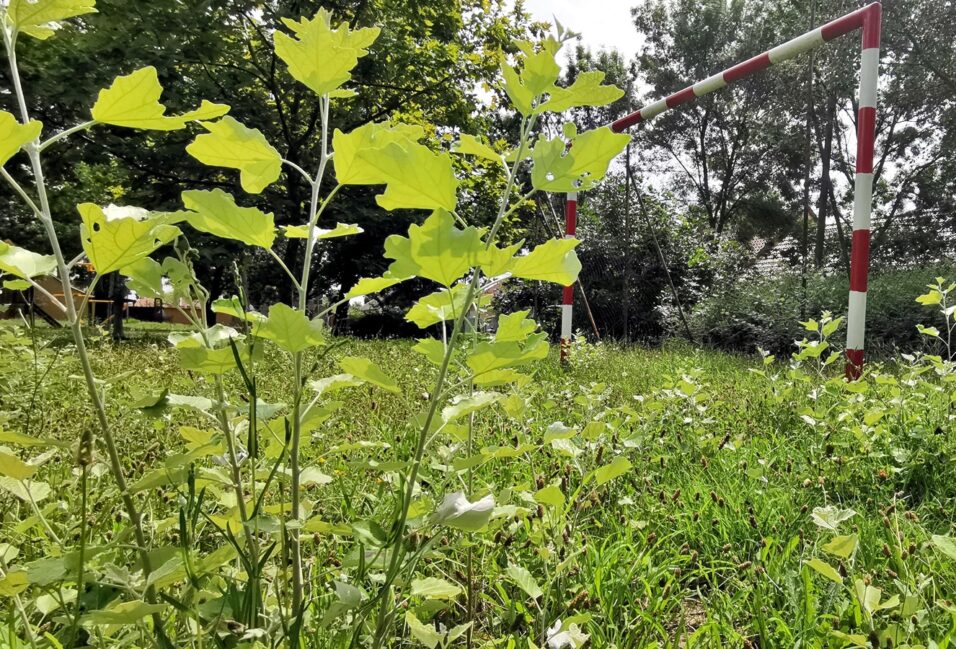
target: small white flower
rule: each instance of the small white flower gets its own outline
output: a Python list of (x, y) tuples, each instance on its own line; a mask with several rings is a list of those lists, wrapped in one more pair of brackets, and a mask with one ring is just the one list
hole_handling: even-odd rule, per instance
[(487, 525), (491, 517), (495, 505), (494, 498), (490, 494), (473, 503), (469, 502), (463, 492), (459, 491), (445, 496), (444, 500), (434, 513), (433, 522), (437, 524), (442, 524), (452, 528), (470, 532), (478, 531)]
[(553, 626), (548, 630), (546, 643), (547, 649), (578, 649), (584, 645), (588, 640), (589, 636), (581, 631), (578, 625), (574, 623), (570, 624), (567, 629), (562, 630), (563, 623), (558, 619)]
[(131, 206), (118, 206), (114, 204), (110, 204), (102, 209), (107, 222), (128, 218), (132, 218), (138, 221), (146, 219), (149, 215), (149, 211), (143, 208)]

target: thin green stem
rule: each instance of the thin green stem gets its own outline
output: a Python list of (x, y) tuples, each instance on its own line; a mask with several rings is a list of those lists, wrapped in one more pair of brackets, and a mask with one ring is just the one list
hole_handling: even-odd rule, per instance
[(76, 133), (87, 130), (98, 123), (93, 120), (76, 125), (53, 136), (39, 145), (39, 152), (42, 152), (49, 147), (58, 142)]
[[(107, 451), (110, 469), (131, 522), (138, 547), (144, 576), (148, 577), (152, 571), (146, 536), (140, 513), (129, 491), (119, 451), (112, 433), (87, 350), (81, 326), (72, 299), (66, 299), (65, 304), (76, 351), (99, 426), (100, 434)], [(59, 243), (52, 216), (38, 147), (34, 142), (25, 147), (29, 157), (39, 200), (39, 216), (57, 263), (57, 270), (66, 295), (72, 296), (72, 286), (65, 258)], [(3, 37), (22, 123), (27, 124), (30, 120), (19, 71), (14, 40), (15, 36), (4, 30)], [(164, 647), (170, 646), (161, 617), (158, 613), (153, 615), (154, 629), (159, 644)], [(153, 586), (147, 586), (144, 596), (149, 603), (156, 603), (156, 594)]]
[(291, 280), (297, 291), (300, 286), (298, 280), (292, 272), (278, 254), (271, 248), (269, 248), (268, 251), (273, 258), (279, 265), (282, 269), (288, 276)]
[[(399, 573), (404, 552), (404, 530), (431, 428), (439, 406), (449, 367), (463, 327), (465, 318), (474, 301), (480, 280), (480, 272), (476, 271), (472, 275), (461, 310), (454, 323), (438, 373), (425, 420), (418, 436), (395, 530), (396, 537), (385, 580), (379, 591), (379, 611), (373, 647), (380, 649), (384, 642), (389, 619), (393, 613), (384, 601)], [(529, 135), (535, 121), (533, 117), (522, 119), (518, 152), (509, 174), (506, 188), (499, 205), (498, 213), (486, 241), (486, 249), (492, 245), (508, 210), (517, 175), (518, 168), (523, 158)]]

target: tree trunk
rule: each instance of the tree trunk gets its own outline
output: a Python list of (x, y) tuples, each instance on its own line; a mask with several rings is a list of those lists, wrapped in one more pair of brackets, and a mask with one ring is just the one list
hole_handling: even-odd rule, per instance
[(832, 144), (837, 101), (835, 91), (831, 90), (827, 102), (825, 131), (822, 143), (821, 156), (822, 169), (821, 173), (820, 194), (818, 204), (817, 224), (814, 255), (814, 264), (817, 271), (823, 267), (825, 254), (825, 233), (831, 183), (830, 172), (830, 167), (832, 151)]

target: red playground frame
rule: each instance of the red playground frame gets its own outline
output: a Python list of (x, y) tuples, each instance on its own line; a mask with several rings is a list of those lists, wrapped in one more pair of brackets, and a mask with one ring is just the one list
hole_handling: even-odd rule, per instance
[[(750, 59), (709, 77), (613, 122), (609, 127), (617, 133), (701, 96), (711, 93), (773, 65), (793, 58), (822, 44), (858, 30), (862, 30), (862, 49), (857, 122), (857, 149), (848, 313), (847, 318), (846, 375), (851, 381), (859, 378), (863, 368), (867, 285), (869, 272), (870, 218), (872, 206), (873, 168), (882, 9), (880, 2), (874, 2)], [(573, 287), (564, 288), (562, 308), (561, 357), (565, 361), (572, 333)], [(566, 237), (574, 237), (576, 228), (577, 193), (568, 193), (566, 207)]]

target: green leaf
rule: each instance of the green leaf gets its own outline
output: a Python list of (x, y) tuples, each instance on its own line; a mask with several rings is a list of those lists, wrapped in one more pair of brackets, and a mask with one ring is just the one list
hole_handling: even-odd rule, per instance
[(563, 507), (566, 501), (564, 494), (558, 486), (554, 485), (549, 485), (539, 490), (533, 495), (536, 502), (554, 507), (559, 509)]
[(432, 626), (424, 624), (418, 619), (412, 611), (405, 612), (405, 622), (413, 639), (429, 649), (435, 649), (444, 639), (444, 634), (440, 633)]
[(203, 373), (220, 374), (235, 368), (235, 358), (230, 345), (230, 340), (240, 341), (244, 338), (234, 329), (217, 323), (203, 332), (198, 332), (187, 334), (175, 332), (169, 335), (169, 341), (178, 349), (180, 363), (184, 369)]
[(476, 392), (469, 395), (464, 395), (452, 400), (452, 402), (442, 410), (442, 417), (444, 421), (450, 422), (469, 415), (487, 407), (499, 401), (504, 397), (501, 394), (492, 392)]
[(467, 134), (462, 134), (451, 150), (454, 153), (465, 155), (475, 156), (495, 162), (502, 165), (504, 164), (503, 156), (494, 151), (491, 147), (485, 144), (475, 136)]
[(384, 257), (395, 260), (388, 269), (392, 275), (401, 277), (416, 276), (432, 280), (449, 287), (471, 269), (479, 252), (484, 249), (479, 230), (473, 227), (462, 229), (456, 227), (453, 218), (446, 210), (434, 210), (422, 225), (410, 225), (407, 238), (392, 234), (386, 239)]
[(147, 256), (158, 248), (171, 242), (181, 233), (179, 229), (149, 215), (141, 218), (136, 216), (124, 216), (117, 218), (110, 218), (99, 206), (89, 203), (85, 203), (78, 206), (82, 221), (80, 232), (83, 249), (96, 270), (101, 275), (123, 268)]
[(595, 478), (598, 485), (602, 485), (626, 473), (631, 470), (632, 466), (631, 462), (626, 458), (622, 456), (617, 456), (611, 463), (600, 468), (595, 471)]
[(210, 191), (192, 190), (182, 192), (182, 199), (185, 207), (193, 212), (186, 217), (188, 223), (196, 229), (223, 238), (238, 240), (248, 245), (271, 249), (276, 236), (273, 213), (264, 213), (256, 207), (239, 207), (236, 203), (234, 197), (221, 189), (215, 189)]
[(572, 85), (566, 88), (555, 87), (551, 89), (549, 99), (536, 108), (534, 112), (563, 112), (571, 108), (585, 106), (605, 106), (623, 97), (624, 91), (614, 85), (602, 85), (605, 75), (603, 71), (592, 71), (579, 74)]
[(22, 570), (8, 572), (0, 581), (0, 597), (14, 597), (28, 588), (29, 584), (27, 572)]
[(105, 124), (145, 130), (170, 131), (183, 129), (190, 121), (215, 119), (229, 112), (230, 106), (214, 104), (204, 100), (199, 109), (177, 116), (165, 116), (166, 108), (159, 100), (163, 91), (155, 67), (149, 66), (135, 71), (129, 75), (117, 77), (109, 88), (101, 90), (97, 100), (92, 109), (92, 116), (95, 121)]
[(504, 274), (510, 270), (515, 259), (515, 254), (523, 247), (523, 240), (510, 246), (503, 248), (491, 245), (479, 252), (476, 259), (477, 265), (481, 266), (485, 274), (489, 277), (493, 277)]
[(0, 430), (0, 443), (7, 444), (11, 444), (23, 447), (38, 447), (49, 446), (68, 447), (69, 443), (51, 439), (37, 438), (17, 432)]
[(507, 576), (532, 599), (539, 599), (544, 593), (528, 570), (516, 564), (510, 563), (506, 571)]
[(158, 299), (163, 299), (165, 292), (163, 282), (164, 270), (162, 265), (149, 257), (144, 257), (119, 269), (120, 273), (128, 278), (127, 288), (137, 293), (137, 296)]
[(932, 289), (925, 294), (921, 295), (916, 298), (917, 302), (925, 306), (932, 306), (941, 304), (943, 297), (942, 293), (938, 290)]
[(17, 480), (24, 480), (32, 477), (38, 470), (37, 466), (30, 465), (24, 462), (17, 457), (0, 450), (0, 475)]
[(0, 478), (0, 488), (12, 494), (25, 502), (39, 502), (47, 498), (52, 492), (52, 488), (46, 482), (31, 480), (25, 480), (23, 481), (4, 476)]
[(350, 300), (359, 297), (375, 293), (405, 281), (406, 278), (400, 278), (391, 276), (387, 273), (381, 277), (369, 278), (361, 278), (348, 292), (345, 297)]
[(0, 111), (0, 166), (2, 166), (26, 144), (37, 139), (41, 133), (43, 125), (38, 121), (32, 120), (25, 125), (20, 124), (10, 112)]
[(392, 393), (400, 394), (401, 390), (395, 380), (387, 375), (374, 363), (367, 358), (347, 356), (340, 359), (339, 365), (345, 372)]
[(497, 329), (495, 335), (495, 342), (501, 343), (506, 342), (523, 342), (532, 334), (537, 330), (537, 323), (528, 318), (529, 313), (528, 309), (510, 314), (503, 314), (499, 316)]
[(570, 145), (561, 138), (547, 140), (542, 137), (536, 144), (532, 153), (532, 183), (535, 189), (552, 192), (575, 192), (590, 189), (603, 179), (612, 160), (623, 151), (630, 140), (630, 135), (615, 133), (608, 127), (601, 127), (581, 134), (571, 140)]
[(515, 108), (523, 115), (528, 116), (532, 114), (534, 108), (533, 103), (534, 99), (534, 95), (525, 85), (521, 80), (517, 71), (512, 67), (504, 63), (501, 69), (505, 91)]
[(843, 584), (843, 578), (831, 565), (818, 558), (813, 558), (806, 562), (806, 565), (823, 576), (839, 584)]
[[(465, 300), (469, 288), (464, 284), (459, 284), (449, 289), (442, 289), (419, 299), (406, 314), (405, 319), (423, 329), (434, 324), (455, 318), (465, 307)], [(490, 296), (481, 296), (480, 305), (486, 305), (490, 300)]]
[(7, 18), (17, 32), (21, 32), (41, 40), (45, 40), (54, 34), (60, 22), (73, 17), (96, 12), (94, 6), (96, 0), (11, 0), (6, 10)]
[(113, 604), (106, 608), (92, 611), (83, 617), (83, 622), (98, 625), (104, 624), (115, 625), (128, 625), (137, 623), (146, 617), (162, 611), (166, 608), (166, 604), (148, 604), (140, 599), (131, 601)]
[(853, 554), (857, 547), (858, 543), (858, 536), (855, 534), (843, 536), (837, 536), (823, 546), (823, 550), (833, 555), (843, 559), (847, 559)]
[(376, 168), (368, 166), (358, 159), (359, 152), (367, 150), (378, 150), (391, 143), (408, 144), (415, 144), (424, 137), (423, 127), (412, 125), (386, 122), (382, 123), (370, 122), (346, 134), (336, 128), (333, 134), (333, 147), (335, 152), (333, 162), (337, 180), (341, 184), (353, 184), (358, 185), (381, 184), (381, 174)]
[(276, 31), (274, 38), (275, 53), (287, 64), (291, 76), (318, 94), (323, 95), (334, 91), (350, 79), (352, 70), (358, 64), (358, 59), (368, 54), (367, 48), (379, 37), (380, 29), (376, 27), (351, 30), (344, 21), (337, 30), (331, 27), (331, 13), (325, 9), (320, 9), (311, 20), (303, 18), (298, 22), (284, 18), (283, 22), (293, 33), (295, 37)]
[(432, 338), (425, 338), (419, 340), (412, 350), (424, 355), (433, 365), (440, 366), (444, 359), (445, 351), (445, 346), (440, 340)]
[(466, 362), (475, 376), (500, 369), (517, 366), (547, 357), (549, 346), (546, 333), (532, 334), (524, 344), (513, 342), (480, 342), (468, 356)]
[(415, 597), (420, 597), (428, 599), (434, 599), (449, 600), (457, 598), (463, 590), (457, 585), (440, 578), (429, 577), (421, 579), (413, 579), (411, 585), (411, 595)]
[(950, 536), (938, 535), (933, 535), (931, 538), (932, 544), (945, 555), (956, 561), (956, 538)]
[(553, 89), (560, 73), (560, 67), (555, 60), (554, 54), (546, 48), (526, 56), (523, 62), (522, 81), (527, 90), (535, 97)]
[(35, 253), (19, 247), (0, 242), (0, 270), (20, 278), (27, 279), (38, 276), (51, 274), (56, 268), (57, 264), (55, 256)]
[(550, 240), (535, 247), (528, 255), (516, 258), (512, 266), (511, 271), (513, 276), (526, 279), (552, 282), (565, 286), (571, 286), (576, 281), (582, 266), (573, 250), (579, 243), (577, 239), (565, 238)]
[(200, 123), (209, 133), (198, 136), (186, 149), (189, 154), (204, 164), (240, 170), (240, 183), (247, 193), (258, 194), (279, 178), (281, 171), (281, 157), (277, 150), (270, 145), (260, 130), (248, 128), (233, 118), (228, 116), (216, 122), (204, 122)]
[(439, 209), (454, 210), (456, 206), (458, 181), (455, 177), (450, 156), (444, 153), (435, 153), (423, 145), (407, 141), (400, 144), (393, 142), (381, 148), (362, 148), (355, 153), (353, 164), (358, 167), (359, 175), (368, 182), (353, 182), (348, 184), (387, 185), (384, 193), (376, 196), (377, 203), (383, 208), (390, 211), (398, 209)]
[(270, 307), (268, 317), (259, 327), (256, 332), (257, 336), (273, 341), (280, 349), (294, 354), (322, 344), (324, 340), (322, 323), (318, 320), (309, 320), (305, 314), (283, 303), (276, 303)]
[[(313, 231), (313, 237), (317, 240), (321, 240), (354, 235), (364, 232), (363, 228), (354, 224), (347, 224), (337, 223), (334, 229), (327, 229), (315, 228)], [(287, 238), (308, 238), (308, 225), (299, 225), (297, 226), (283, 226), (284, 230), (284, 236)]]
[(469, 501), (463, 492), (459, 491), (445, 496), (433, 515), (432, 522), (441, 525), (467, 532), (477, 532), (486, 527), (491, 518), (495, 505), (493, 496), (489, 494), (474, 502)]
[(812, 513), (812, 519), (815, 524), (823, 528), (835, 531), (838, 529), (839, 524), (847, 520), (857, 513), (851, 509), (841, 509), (831, 506), (826, 507), (815, 507)]

